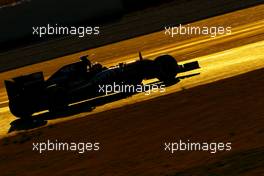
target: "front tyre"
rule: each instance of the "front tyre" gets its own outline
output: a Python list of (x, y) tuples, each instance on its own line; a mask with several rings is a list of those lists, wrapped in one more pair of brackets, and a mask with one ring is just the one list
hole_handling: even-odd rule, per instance
[(179, 71), (179, 67), (177, 61), (172, 56), (168, 55), (163, 55), (158, 57), (157, 57), (154, 62), (155, 62), (158, 72), (157, 73), (157, 77), (160, 81), (167, 82), (174, 81), (175, 79), (175, 77)]

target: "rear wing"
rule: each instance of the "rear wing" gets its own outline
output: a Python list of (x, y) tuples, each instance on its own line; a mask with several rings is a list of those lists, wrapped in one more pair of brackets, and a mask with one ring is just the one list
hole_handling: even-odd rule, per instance
[(14, 98), (18, 95), (22, 93), (25, 89), (29, 90), (33, 90), (36, 88), (37, 88), (41, 87), (44, 82), (44, 77), (42, 72), (38, 72), (27, 75), (25, 75), (13, 78), (9, 80), (5, 80), (4, 82), (7, 93), (9, 100)]
[(5, 80), (4, 83), (6, 88), (7, 94), (9, 99), (11, 99), (15, 96), (17, 91), (17, 87), (14, 81), (12, 80)]
[(179, 73), (184, 72), (190, 71), (193, 70), (201, 68), (200, 67), (199, 63), (197, 62), (199, 61), (192, 61), (194, 62), (190, 62), (182, 65), (179, 65)]

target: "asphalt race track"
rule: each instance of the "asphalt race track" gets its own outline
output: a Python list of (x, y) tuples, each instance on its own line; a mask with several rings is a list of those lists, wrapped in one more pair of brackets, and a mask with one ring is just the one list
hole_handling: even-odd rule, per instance
[[(78, 60), (78, 57), (84, 54), (88, 54), (93, 61), (99, 62), (105, 65), (110, 66), (117, 63), (137, 59), (137, 52), (142, 51), (144, 57), (153, 59), (159, 55), (164, 54), (170, 54), (176, 57), (178, 61), (187, 61), (198, 60), (201, 66), (201, 69), (184, 74), (200, 73), (200, 75), (180, 81), (180, 83), (168, 88), (165, 94), (169, 94), (176, 91), (215, 81), (247, 72), (264, 67), (263, 57), (264, 41), (263, 43), (264, 35), (264, 5), (258, 6), (224, 15), (197, 22), (192, 24), (194, 26), (203, 26), (201, 25), (213, 26), (216, 24), (224, 26), (232, 26), (232, 34), (219, 36), (214, 38), (206, 36), (181, 36), (172, 38), (164, 34), (164, 31), (109, 45), (56, 59), (54, 60), (41, 63), (6, 72), (0, 74), (2, 80), (16, 76), (42, 70), (47, 77), (63, 65)], [(0, 121), (1, 127), (1, 136), (5, 136), (10, 126), (9, 124), (16, 118), (9, 113), (8, 102), (5, 90), (1, 82), (0, 104), (1, 112), (1, 117)], [(143, 94), (132, 97), (122, 101), (114, 102), (97, 108), (91, 113), (95, 113), (137, 102), (164, 95), (162, 94), (153, 94), (147, 97)], [(75, 115), (75, 117), (85, 117), (87, 113)], [(63, 119), (50, 121), (50, 123), (54, 123)], [(226, 22), (224, 18), (231, 18)], [(72, 117), (64, 119), (69, 121)]]
[[(187, 79), (167, 90), (167, 94), (178, 90), (182, 87), (190, 87), (214, 81), (246, 72), (263, 67), (263, 59), (262, 55), (263, 47), (263, 40), (264, 25), (263, 16), (263, 5), (257, 7), (201, 21), (193, 24), (195, 26), (200, 26), (205, 24), (212, 27), (216, 22), (221, 24), (222, 20), (228, 16), (231, 20), (226, 24), (222, 23), (225, 26), (232, 25), (232, 35), (225, 35), (214, 38), (202, 36), (172, 38), (165, 36), (163, 31), (158, 33), (153, 34), (99, 48), (50, 61), (26, 67), (12, 71), (1, 73), (1, 79), (5, 79), (22, 74), (30, 73), (36, 71), (43, 70), (46, 76), (48, 76), (57, 69), (63, 65), (74, 61), (83, 54), (89, 54), (93, 61), (99, 62), (109, 66), (124, 61), (137, 59), (137, 52), (142, 50), (144, 57), (153, 58), (159, 55), (164, 54), (170, 54), (176, 57), (178, 61), (189, 60), (193, 58), (199, 61), (202, 69), (198, 70), (202, 74), (194, 78)], [(1, 85), (1, 127), (1, 135), (5, 135), (9, 127), (9, 123), (15, 118), (8, 112), (7, 99), (2, 83)], [(153, 98), (160, 95), (143, 96), (138, 95), (137, 98), (128, 99), (129, 104), (139, 100)], [(105, 107), (101, 107), (96, 109), (93, 113), (109, 109)], [(116, 102), (114, 107), (124, 105), (122, 102)], [(232, 23), (232, 20), (241, 22), (243, 24)], [(252, 42), (249, 44), (242, 45), (244, 41)], [(107, 107), (113, 107), (110, 103)], [(254, 16), (253, 20), (249, 15)], [(79, 116), (84, 116), (84, 114), (80, 114)], [(247, 17), (247, 20), (243, 19)]]

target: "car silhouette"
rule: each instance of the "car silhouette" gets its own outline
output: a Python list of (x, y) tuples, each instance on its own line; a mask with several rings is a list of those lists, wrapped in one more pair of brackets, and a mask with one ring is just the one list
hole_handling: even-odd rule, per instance
[(107, 85), (115, 83), (117, 85), (142, 85), (142, 80), (157, 78), (165, 84), (175, 80), (176, 75), (181, 72), (184, 72), (199, 68), (199, 63), (195, 61), (180, 66), (172, 55), (163, 55), (159, 56), (153, 60), (143, 59), (141, 53), (139, 53), (139, 60), (127, 63), (120, 63), (115, 66), (107, 68), (98, 63), (92, 64), (86, 55), (82, 57), (80, 61), (66, 65), (61, 68), (46, 80), (44, 79), (43, 72), (38, 72), (13, 78), (9, 80), (4, 80), (9, 100), (9, 107), (10, 111), (14, 116), (25, 119), (31, 117), (34, 113), (46, 110), (53, 112), (58, 112), (62, 111), (70, 105), (70, 104), (101, 96), (105, 96), (105, 92), (99, 91), (100, 85)]

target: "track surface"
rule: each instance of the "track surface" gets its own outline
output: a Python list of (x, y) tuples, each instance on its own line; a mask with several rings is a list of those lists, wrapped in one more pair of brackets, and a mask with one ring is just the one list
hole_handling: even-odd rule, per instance
[[(222, 36), (215, 38), (200, 36), (184, 36), (172, 39), (165, 37), (163, 32), (157, 33), (65, 57), (0, 74), (1, 79), (6, 79), (21, 74), (44, 70), (47, 77), (63, 64), (71, 62), (83, 54), (90, 54), (92, 59), (108, 65), (137, 58), (135, 53), (140, 49), (145, 57), (154, 58), (158, 55), (165, 53), (171, 54), (183, 63), (195, 60), (200, 61), (201, 69), (183, 74), (178, 76), (190, 75), (196, 73), (201, 74), (184, 79), (172, 86), (168, 87), (165, 93), (154, 93), (149, 96), (140, 94), (98, 107), (93, 112), (85, 112), (69, 117), (49, 120), (48, 127), (20, 133), (12, 132), (13, 137), (5, 138), (0, 141), (0, 165), (1, 175), (64, 175), (168, 175), (172, 176), (207, 175), (249, 176), (254, 175), (263, 175), (263, 134), (263, 121), (264, 113), (263, 108), (264, 52), (264, 6), (259, 6), (195, 23), (201, 25), (230, 23), (233, 27), (233, 34), (228, 36)], [(171, 155), (163, 152), (163, 141), (176, 141), (180, 139), (198, 141), (232, 141), (232, 152), (220, 152), (214, 155), (204, 152), (181, 152)], [(32, 151), (32, 142), (45, 141), (48, 139), (72, 142), (97, 141), (101, 142), (102, 148), (101, 152), (81, 155), (71, 152), (52, 152), (41, 155)], [(11, 123), (15, 118), (8, 111), (6, 94), (1, 84), (0, 106), (1, 114), (1, 136), (5, 137)]]
[[(137, 58), (137, 51), (142, 51), (145, 58), (154, 58), (161, 54), (170, 54), (176, 57), (180, 61), (186, 60), (191, 61), (192, 58), (199, 61), (202, 69), (193, 72), (202, 74), (182, 81), (174, 86), (167, 88), (166, 94), (202, 84), (204, 84), (240, 74), (263, 67), (264, 65), (263, 57), (264, 43), (264, 6), (260, 5), (255, 7), (220, 16), (197, 22), (192, 24), (194, 26), (213, 26), (217, 25), (226, 27), (231, 25), (233, 34), (220, 36), (213, 38), (206, 36), (180, 36), (173, 38), (164, 35), (164, 31), (133, 39), (79, 53), (56, 59), (52, 61), (45, 62), (0, 74), (1, 79), (7, 79), (22, 74), (31, 73), (36, 71), (43, 70), (46, 77), (50, 75), (60, 67), (65, 64), (75, 61), (80, 56), (84, 54), (89, 54), (93, 61), (97, 61), (109, 66), (120, 62), (132, 60)], [(5, 136), (10, 126), (9, 124), (16, 118), (9, 113), (8, 106), (8, 102), (5, 90), (3, 84), (0, 84), (0, 99), (1, 117), (0, 121), (1, 127), (0, 135)], [(112, 103), (97, 108), (91, 113), (96, 113), (129, 104), (163, 95), (164, 94), (154, 94), (147, 96), (140, 94), (128, 99)], [(85, 117), (87, 113), (75, 115), (74, 117)], [(50, 121), (49, 123), (53, 123), (65, 120), (63, 119)], [(68, 120), (74, 118), (67, 118)], [(227, 18), (230, 20), (225, 20)]]

